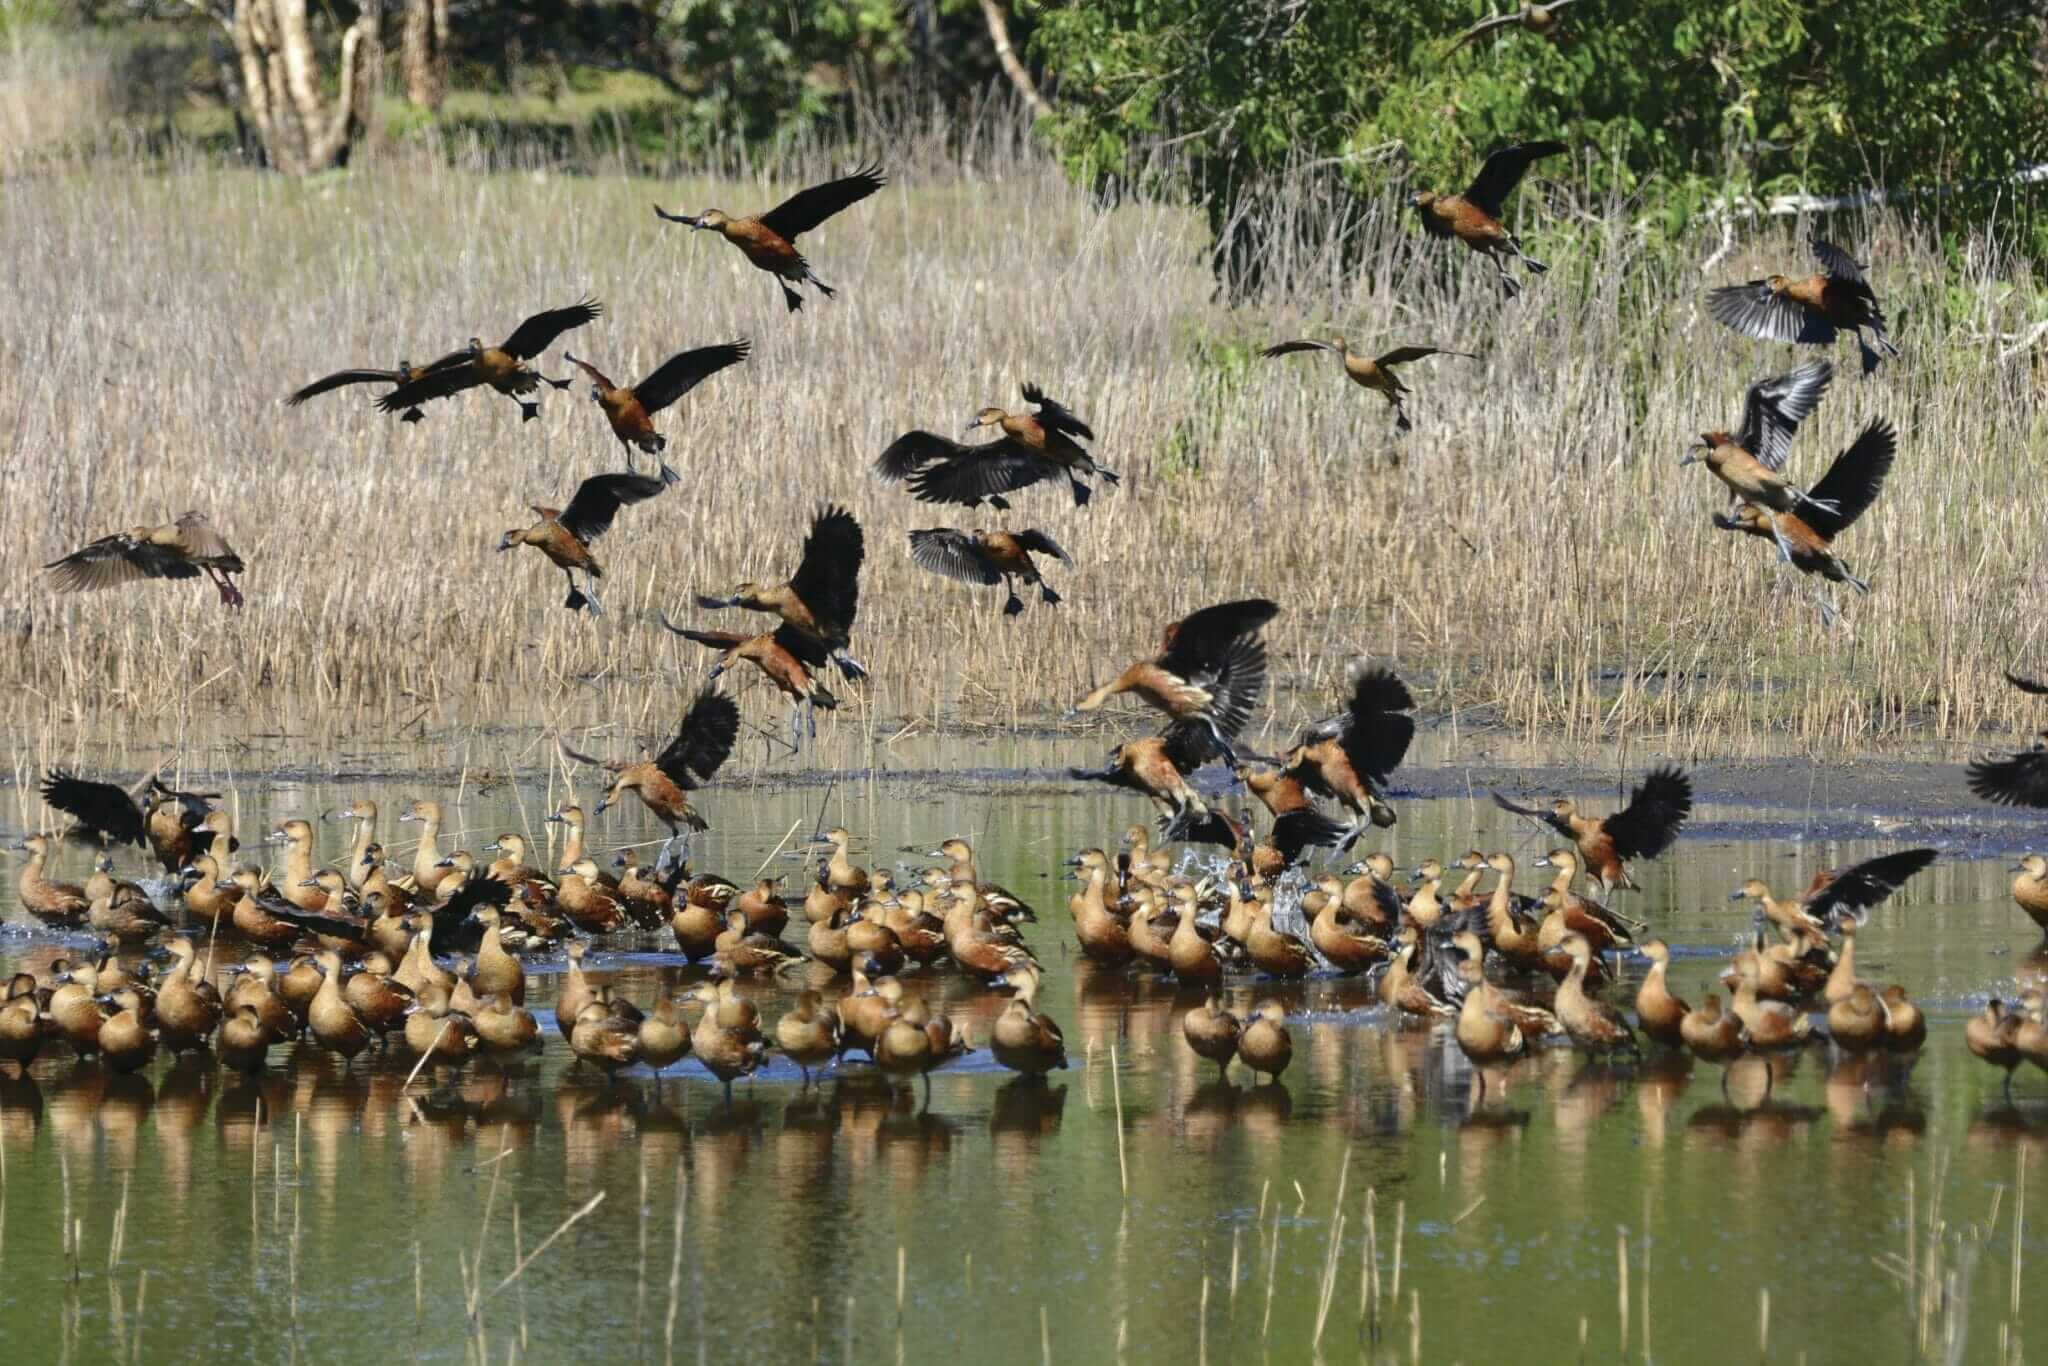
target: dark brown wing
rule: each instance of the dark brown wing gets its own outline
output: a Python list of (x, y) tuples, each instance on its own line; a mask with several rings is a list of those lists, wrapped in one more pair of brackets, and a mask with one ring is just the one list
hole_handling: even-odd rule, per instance
[(1669, 847), (1692, 810), (1692, 785), (1689, 776), (1675, 766), (1664, 766), (1652, 770), (1633, 791), (1628, 806), (1608, 816), (1602, 824), (1614, 845), (1616, 855), (1623, 860), (1653, 858)]
[(1165, 671), (1193, 680), (1201, 671), (1214, 668), (1235, 641), (1260, 630), (1278, 614), (1279, 605), (1271, 600), (1255, 599), (1218, 604), (1198, 610), (1168, 626), (1157, 662)]
[(1782, 471), (1799, 424), (1819, 405), (1834, 375), (1832, 364), (1824, 359), (1807, 363), (1786, 374), (1757, 381), (1746, 392), (1743, 420), (1737, 443), (1773, 471)]
[(682, 352), (670, 358), (634, 387), (633, 393), (650, 414), (669, 406), (709, 376), (746, 359), (750, 353), (751, 343), (744, 339), (731, 343), (715, 345)]
[(2044, 683), (2020, 676), (2007, 669), (2004, 673), (2004, 678), (2010, 685), (2023, 692), (2035, 696), (2048, 695), (2048, 683)]
[(195, 563), (233, 573), (243, 572), (244, 566), (239, 557), (202, 512), (189, 511), (180, 515), (177, 524), (187, 557)]
[(858, 608), (858, 577), (864, 558), (864, 538), (860, 525), (851, 512), (838, 506), (828, 506), (815, 515), (804, 545), (802, 559), (788, 584), (827, 632), (844, 632), (850, 629)]
[(1041, 459), (1005, 440), (965, 449), (961, 454), (920, 468), (906, 480), (908, 489), (919, 501), (974, 506), (1054, 477), (1062, 467)]
[(1275, 819), (1267, 839), (1289, 864), (1298, 861), (1305, 849), (1312, 846), (1334, 848), (1341, 844), (1347, 832), (1346, 827), (1319, 812), (1309, 809), (1300, 809), (1282, 815)]
[[(1896, 435), (1890, 423), (1882, 418), (1873, 420), (1847, 449), (1837, 457), (1821, 480), (1813, 486), (1798, 516), (1822, 537), (1830, 540), (1852, 525), (1873, 503), (1896, 457)], [(1815, 505), (1823, 503), (1833, 504), (1838, 511), (1827, 512)]]
[(1540, 821), (1559, 833), (1569, 837), (1574, 833), (1570, 825), (1559, 818), (1550, 810), (1520, 805), (1503, 796), (1497, 791), (1491, 791), (1492, 798), (1497, 806), (1509, 812), (1533, 818)]
[(2037, 747), (2002, 758), (1986, 758), (1971, 763), (1966, 773), (1969, 789), (1978, 797), (1996, 804), (2037, 808), (2048, 807), (2048, 749)]
[(826, 644), (816, 637), (784, 623), (776, 628), (771, 637), (773, 642), (808, 668), (814, 670), (823, 668), (830, 660), (830, 651)]
[(1092, 429), (1069, 409), (1048, 397), (1034, 383), (1024, 382), (1021, 387), (1023, 398), (1037, 408), (1036, 416), (1042, 426), (1050, 430), (1092, 441), (1095, 437)]
[(42, 566), (53, 575), (55, 591), (63, 592), (95, 590), (144, 579), (181, 579), (198, 577), (198, 568), (165, 546), (137, 542), (123, 533), (101, 538), (64, 557)]
[(114, 784), (82, 779), (65, 770), (53, 770), (44, 778), (40, 791), (45, 803), (75, 819), (81, 824), (117, 843), (141, 845), (144, 840), (144, 815), (134, 799), (125, 789)]
[(1046, 533), (1037, 529), (1027, 529), (1014, 534), (1014, 538), (1020, 548), (1033, 553), (1049, 554), (1070, 565), (1074, 563), (1070, 555), (1066, 552)]
[(788, 241), (813, 229), (827, 219), (875, 193), (887, 183), (879, 162), (858, 169), (848, 176), (800, 191), (773, 209), (758, 216), (758, 221)]
[(1340, 729), (1341, 746), (1353, 769), (1376, 787), (1384, 787), (1392, 771), (1402, 762), (1415, 734), (1415, 721), (1405, 713), (1416, 705), (1406, 685), (1385, 667), (1358, 670)]
[(472, 358), (465, 352), (453, 353), (419, 376), (379, 397), (377, 405), (382, 412), (400, 412), (430, 400), (448, 397), (479, 385), (482, 380), (474, 365), (466, 363)]
[(477, 870), (471, 872), (445, 902), (433, 908), (429, 947), (433, 953), (444, 956), (461, 953), (474, 953), (481, 943), (484, 931), (482, 922), (472, 919), (474, 911), (487, 904), (502, 909), (509, 905), (514, 889), (512, 884)]
[(728, 650), (752, 638), (746, 633), (730, 631), (704, 630), (679, 627), (668, 621), (664, 615), (660, 618), (664, 627), (673, 633), (695, 642), (716, 648)]
[(1327, 342), (1307, 339), (1303, 339), (1274, 344), (1263, 349), (1260, 354), (1265, 358), (1272, 358), (1307, 351), (1316, 351), (1339, 352), (1339, 348)]
[(1161, 735), (1164, 755), (1183, 776), (1190, 775), (1221, 753), (1214, 735), (1207, 726), (1194, 722), (1173, 722)]
[(688, 789), (711, 777), (728, 757), (736, 740), (739, 726), (739, 711), (732, 699), (708, 685), (697, 696), (684, 718), (677, 735), (654, 761), (661, 771), (680, 787)]
[(1867, 285), (1864, 267), (1839, 246), (1813, 235), (1809, 241), (1815, 256), (1823, 271), (1833, 281), (1862, 285)]
[(912, 559), (921, 567), (936, 574), (973, 584), (992, 585), (999, 582), (1000, 576), (983, 558), (968, 534), (952, 528), (940, 527), (912, 530), (909, 535)]
[(621, 507), (647, 500), (660, 494), (665, 486), (658, 478), (628, 473), (612, 473), (592, 477), (583, 481), (558, 520), (565, 529), (587, 544), (601, 536), (609, 529)]
[(922, 430), (914, 430), (898, 437), (876, 459), (873, 469), (878, 476), (893, 480), (905, 480), (926, 464), (960, 456), (972, 452), (976, 448), (935, 433)]
[(541, 354), (561, 333), (587, 324), (603, 314), (603, 306), (593, 299), (586, 298), (571, 306), (544, 311), (528, 317), (505, 341), (500, 349), (522, 360), (529, 360)]
[(1500, 218), (1506, 197), (1519, 183), (1534, 160), (1568, 151), (1567, 145), (1562, 141), (1547, 141), (1506, 145), (1490, 154), (1462, 197), (1495, 219)]
[(1190, 672), (1175, 671), (1188, 681), (1210, 692), (1213, 699), (1207, 710), (1216, 727), (1233, 739), (1242, 732), (1263, 694), (1267, 676), (1267, 658), (1263, 640), (1255, 634), (1243, 636), (1231, 642), (1219, 660), (1202, 662)]
[(1765, 281), (1757, 280), (1710, 290), (1707, 310), (1715, 319), (1731, 329), (1758, 340), (1826, 345), (1836, 340), (1837, 329), (1826, 317), (1770, 290)]
[(1929, 866), (1938, 856), (1933, 848), (1917, 848), (1873, 858), (1835, 872), (1822, 888), (1805, 901), (1808, 912), (1832, 925), (1847, 915), (1868, 910), (1893, 894), (1911, 877)]
[(338, 388), (356, 384), (382, 382), (395, 384), (403, 378), (402, 372), (394, 370), (369, 369), (365, 368), (338, 371), (316, 380), (290, 394), (285, 401), (288, 406), (297, 406), (311, 398)]
[(1384, 368), (1398, 365), (1434, 355), (1447, 355), (1465, 358), (1477, 358), (1474, 354), (1431, 346), (1403, 346), (1374, 358), (1375, 365)]

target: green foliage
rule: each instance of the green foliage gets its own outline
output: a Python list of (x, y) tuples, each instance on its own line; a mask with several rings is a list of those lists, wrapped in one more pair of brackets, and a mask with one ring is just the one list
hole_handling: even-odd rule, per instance
[(2031, 225), (2032, 199), (2004, 183), (2016, 168), (2048, 160), (2048, 86), (2036, 64), (2044, 44), (2043, 21), (2016, 0), (1768, 0), (1647, 0), (1627, 6), (1584, 0), (1562, 12), (1566, 33), (1554, 43), (1509, 27), (1449, 55), (1450, 41), (1490, 9), (1485, 0), (1419, 0), (1399, 5), (1305, 4), (1279, 0), (1086, 0), (1036, 9), (1034, 52), (1057, 82), (1049, 133), (1073, 175), (1095, 186), (1135, 174), (1201, 198), (1220, 228), (1236, 199), (1308, 161), (1340, 166), (1355, 192), (1371, 192), (1411, 173), (1420, 184), (1460, 187), (1489, 148), (1517, 138), (1564, 137), (1579, 154), (1570, 178), (1592, 195), (1624, 195), (1658, 228), (1676, 232), (1709, 205), (1739, 195), (1943, 190), (1942, 215)]

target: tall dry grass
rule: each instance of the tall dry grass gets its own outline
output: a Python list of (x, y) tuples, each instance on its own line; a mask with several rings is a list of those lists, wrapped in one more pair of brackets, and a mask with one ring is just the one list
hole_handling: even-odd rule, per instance
[[(1704, 288), (1803, 260), (1792, 223), (1745, 225), (1724, 260), (1701, 272), (1718, 239), (1650, 247), (1619, 205), (1572, 203), (1564, 175), (1524, 197), (1524, 234), (1555, 269), (1504, 306), (1485, 268), (1420, 237), (1392, 199), (1359, 207), (1359, 263), (1296, 262), (1317, 287), (1249, 306), (1216, 298), (1197, 215), (1172, 204), (1099, 205), (1069, 186), (1014, 122), (995, 117), (963, 139), (956, 128), (868, 139), (892, 166), (893, 184), (804, 243), (840, 297), (788, 317), (773, 285), (718, 242), (659, 225), (648, 206), (754, 209), (854, 158), (810, 149), (763, 167), (654, 183), (610, 166), (486, 170), (488, 148), (379, 165), (305, 183), (191, 159), (85, 162), (2, 196), (0, 580), (8, 584), (0, 675), (24, 731), (163, 737), (203, 720), (316, 714), (358, 731), (454, 712), (508, 725), (620, 721), (658, 731), (709, 657), (660, 631), (654, 613), (701, 620), (688, 595), (789, 569), (812, 508), (834, 500), (858, 510), (870, 542), (856, 646), (876, 675), (833, 724), (884, 738), (902, 725), (1041, 725), (1185, 609), (1249, 593), (1281, 598), (1270, 738), (1330, 704), (1352, 653), (1387, 657), (1421, 684), (1427, 705), (1573, 741), (1657, 734), (1682, 747), (1859, 746), (1908, 734), (1956, 740), (2031, 720), (1996, 675), (2009, 660), (2048, 668), (2041, 632), (2040, 353), (1997, 358), (2040, 305), (2024, 266), (1983, 249), (1952, 270), (1913, 226), (1887, 217), (1830, 225), (1868, 257), (1905, 354), (1866, 382), (1845, 345), (1835, 390), (1798, 440), (1792, 474), (1809, 483), (1872, 415), (1900, 425), (1902, 456), (1882, 499), (1840, 547), (1876, 590), (1822, 631), (1805, 581), (1777, 568), (1764, 545), (1713, 531), (1716, 485), (1676, 461), (1694, 432), (1736, 423), (1744, 385), (1796, 358), (1721, 330), (1702, 310)], [(756, 352), (661, 419), (684, 485), (626, 513), (601, 545), (608, 614), (596, 622), (561, 610), (562, 579), (534, 553), (495, 554), (497, 536), (622, 457), (580, 386), (527, 425), (495, 394), (436, 404), (417, 428), (380, 417), (363, 390), (284, 408), (286, 391), (341, 364), (418, 360), (590, 291), (608, 315), (567, 342), (625, 380), (677, 349), (744, 335)], [(922, 506), (868, 476), (870, 460), (905, 428), (957, 431), (981, 404), (1011, 402), (1030, 378), (1089, 418), (1123, 483), (1080, 511), (1054, 486), (1026, 492), (1008, 517)], [(60, 599), (35, 569), (90, 536), (205, 508), (250, 562), (248, 609), (230, 615), (193, 584)], [(944, 523), (1042, 526), (1080, 561), (1054, 577), (1066, 604), (1004, 622), (995, 596), (922, 574), (904, 552), (907, 529)], [(1483, 353), (1415, 365), (1412, 435), (1319, 357), (1257, 361), (1264, 341), (1337, 326), (1367, 345), (1422, 341)], [(750, 713), (778, 725), (782, 705), (742, 671)]]

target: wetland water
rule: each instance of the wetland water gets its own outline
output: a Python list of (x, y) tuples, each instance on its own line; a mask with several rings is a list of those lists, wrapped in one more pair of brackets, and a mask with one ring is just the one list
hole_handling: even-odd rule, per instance
[[(1039, 908), (1028, 935), (1049, 970), (1040, 1005), (1063, 1024), (1073, 1065), (1043, 1088), (1016, 1085), (982, 1050), (934, 1077), (929, 1112), (854, 1062), (807, 1094), (780, 1058), (726, 1106), (694, 1060), (611, 1086), (570, 1062), (550, 1013), (560, 958), (529, 965), (547, 1052), (510, 1076), (476, 1064), (455, 1087), (402, 1086), (408, 1065), (364, 1055), (350, 1074), (309, 1046), (279, 1047), (253, 1083), (191, 1058), (119, 1079), (52, 1046), (24, 1080), (0, 1081), (0, 1360), (104, 1360), (177, 1356), (330, 1362), (474, 1357), (560, 1361), (665, 1358), (743, 1360), (1107, 1360), (1306, 1360), (1315, 1331), (1336, 1212), (1343, 1214), (1321, 1351), (1328, 1360), (1559, 1361), (1616, 1354), (1627, 1261), (1627, 1359), (1722, 1361), (1751, 1352), (1767, 1291), (1769, 1361), (1920, 1360), (1920, 1308), (1890, 1259), (1940, 1267), (1926, 1357), (1993, 1362), (2048, 1347), (2048, 1288), (2014, 1272), (2016, 1176), (2031, 1158), (2020, 1246), (2027, 1267), (2048, 1266), (2048, 1074), (2022, 1072), (2010, 1102), (1961, 1042), (1965, 1016), (2042, 971), (2037, 932), (2008, 901), (2006, 870), (2032, 829), (2006, 817), (1914, 823), (1910, 772), (1890, 815), (1838, 810), (1778, 772), (1779, 806), (1734, 800), (1742, 774), (1710, 775), (1688, 834), (1618, 902), (1674, 945), (1673, 985), (1695, 999), (1750, 920), (1726, 893), (1752, 874), (1793, 890), (1818, 869), (1920, 841), (1943, 845), (1944, 858), (1875, 913), (1857, 942), (1863, 976), (1906, 984), (1931, 1015), (1931, 1038), (1908, 1080), (1887, 1087), (1815, 1048), (1784, 1063), (1766, 1101), (1760, 1062), (1737, 1067), (1726, 1102), (1715, 1069), (1662, 1058), (1608, 1067), (1545, 1048), (1480, 1105), (1451, 1035), (1390, 1020), (1362, 980), (1231, 984), (1234, 1003), (1280, 998), (1296, 1040), (1281, 1086), (1221, 1086), (1180, 1040), (1181, 995), (1170, 984), (1095, 970), (1074, 951), (1061, 861), (1149, 816), (1136, 798), (994, 778), (715, 786), (695, 863), (744, 883), (793, 826), (847, 825), (870, 866), (916, 865), (947, 834), (973, 838), (983, 871)], [(275, 819), (374, 798), (394, 863), (408, 863), (411, 831), (392, 816), (415, 795), (449, 804), (449, 845), (478, 849), (503, 829), (546, 837), (560, 782), (457, 787), (449, 779), (235, 780), (230, 801), (249, 847)], [(1447, 769), (1421, 768), (1382, 843), (1402, 867), (1472, 847), (1511, 850), (1525, 868), (1550, 842)], [(702, 975), (652, 937), (590, 958), (633, 1001)], [(1003, 999), (947, 972), (906, 978), (984, 1040)], [(0, 968), (46, 964), (84, 940), (24, 932), (9, 863)], [(597, 851), (649, 839), (659, 828), (632, 803), (592, 822)], [(1359, 1330), (1369, 1191), (1381, 1300), (1377, 1341)], [(497, 1294), (519, 1257), (600, 1193), (605, 1198)], [(799, 985), (747, 985), (769, 1031)], [(463, 1285), (474, 1262), (488, 1297), (472, 1322)], [(81, 879), (88, 852), (70, 845), (56, 871)], [(343, 825), (326, 825), (321, 854), (340, 857)]]

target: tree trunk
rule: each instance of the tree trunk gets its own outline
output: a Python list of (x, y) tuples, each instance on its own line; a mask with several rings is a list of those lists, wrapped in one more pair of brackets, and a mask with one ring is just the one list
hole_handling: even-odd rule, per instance
[(374, 106), (373, 98), (382, 52), (379, 0), (367, 0), (356, 22), (343, 35), (337, 93), (331, 101), (324, 95), (308, 19), (306, 0), (236, 0), (229, 31), (236, 52), (247, 113), (272, 167), (285, 173), (303, 176), (342, 164)]
[(401, 60), (407, 100), (414, 107), (431, 111), (440, 107), (445, 91), (446, 46), (448, 38), (447, 0), (405, 0), (401, 40), (402, 46)]
[(1015, 51), (1009, 34), (1006, 14), (999, 0), (981, 0), (983, 15), (999, 64), (1034, 116), (1044, 116), (1053, 113), (1052, 106), (1043, 96)]

